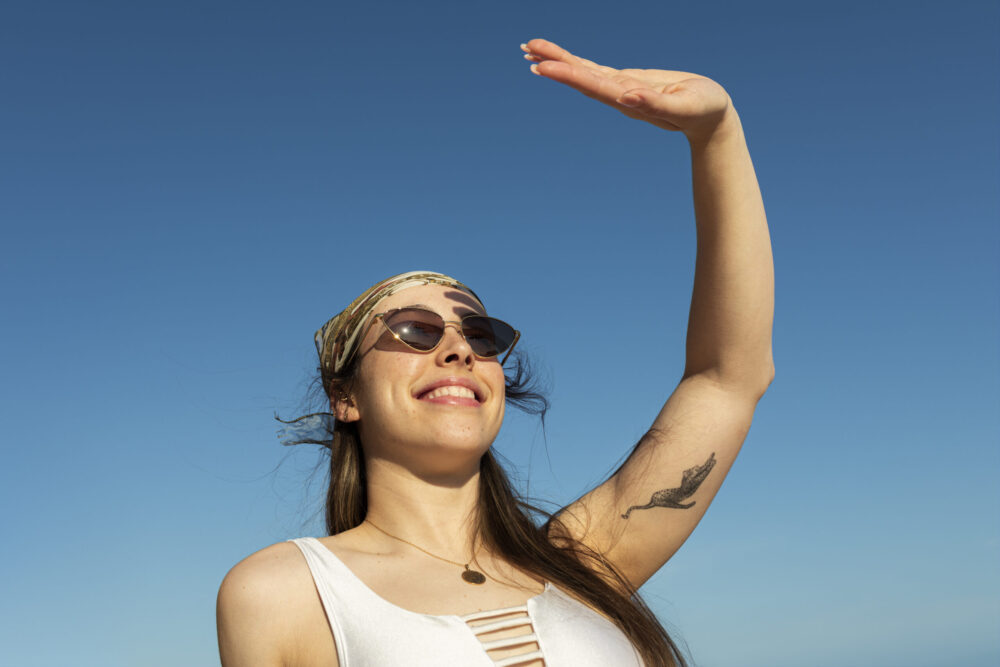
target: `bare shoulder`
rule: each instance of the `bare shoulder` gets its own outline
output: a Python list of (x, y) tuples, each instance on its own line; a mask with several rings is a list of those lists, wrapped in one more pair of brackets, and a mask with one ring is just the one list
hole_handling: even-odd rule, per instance
[(307, 564), (296, 546), (288, 541), (267, 547), (247, 557), (232, 568), (223, 579), (218, 595), (217, 614), (220, 653), (223, 667), (278, 667), (289, 664), (312, 664), (315, 658), (321, 657), (329, 664), (337, 665), (331, 634)]
[(276, 602), (287, 595), (295, 593), (289, 586), (297, 582), (312, 582), (308, 568), (297, 547), (289, 542), (282, 542), (267, 547), (250, 555), (238, 563), (227, 573), (220, 588), (220, 596), (239, 604), (261, 602), (271, 598)]

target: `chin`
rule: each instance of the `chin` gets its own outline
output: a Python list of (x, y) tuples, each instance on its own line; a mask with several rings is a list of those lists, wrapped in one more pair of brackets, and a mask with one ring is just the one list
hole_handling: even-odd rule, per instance
[(464, 453), (481, 456), (484, 453), (489, 450), (493, 442), (493, 438), (488, 438), (471, 436), (467, 434), (442, 434), (437, 438), (435, 438), (436, 447), (442, 449), (452, 451), (456, 453)]

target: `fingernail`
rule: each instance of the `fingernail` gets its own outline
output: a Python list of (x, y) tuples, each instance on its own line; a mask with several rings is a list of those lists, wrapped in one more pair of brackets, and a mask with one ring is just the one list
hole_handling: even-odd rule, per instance
[(531, 64), (530, 69), (534, 74), (539, 75), (538, 69), (538, 65), (536, 64)]
[(642, 103), (642, 99), (638, 95), (629, 93), (624, 95), (617, 100), (619, 103), (625, 106), (632, 107), (637, 106)]
[(521, 50), (525, 51), (526, 52), (530, 52), (530, 50), (527, 45), (526, 43), (521, 43), (520, 46)]

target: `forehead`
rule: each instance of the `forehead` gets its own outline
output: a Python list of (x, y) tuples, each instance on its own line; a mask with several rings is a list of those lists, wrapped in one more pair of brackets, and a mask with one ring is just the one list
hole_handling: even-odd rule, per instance
[(480, 302), (468, 293), (453, 287), (438, 285), (421, 285), (402, 290), (386, 298), (378, 304), (374, 311), (375, 314), (398, 308), (419, 305), (430, 309), (444, 316), (456, 316), (460, 317), (472, 313), (486, 314), (485, 309)]

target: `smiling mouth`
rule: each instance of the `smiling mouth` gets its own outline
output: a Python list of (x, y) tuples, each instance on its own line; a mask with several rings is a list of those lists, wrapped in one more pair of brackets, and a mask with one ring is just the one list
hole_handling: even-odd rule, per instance
[(442, 384), (438, 386), (434, 386), (415, 397), (421, 401), (442, 405), (472, 407), (481, 407), (482, 399), (474, 389), (463, 384)]
[(478, 403), (478, 400), (474, 392), (469, 388), (462, 386), (449, 385), (434, 389), (420, 396), (420, 400), (431, 400), (446, 397), (452, 397), (472, 399)]

